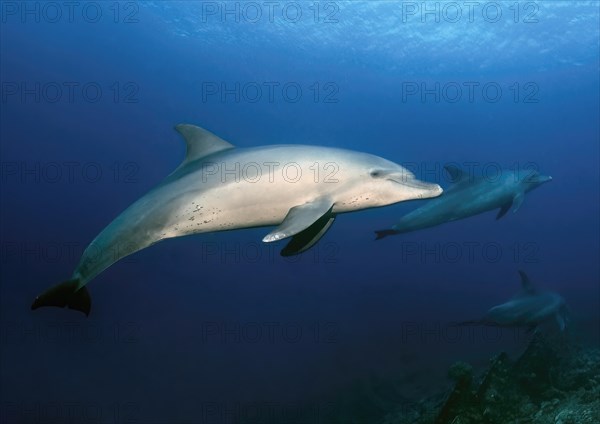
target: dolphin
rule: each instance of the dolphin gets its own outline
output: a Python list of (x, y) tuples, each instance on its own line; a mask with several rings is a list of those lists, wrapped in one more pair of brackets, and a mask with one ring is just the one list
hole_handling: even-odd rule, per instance
[(89, 314), (92, 302), (85, 285), (118, 260), (165, 239), (201, 233), (277, 225), (262, 240), (268, 243), (291, 238), (281, 252), (283, 256), (298, 254), (310, 248), (324, 235), (339, 214), (388, 205), (407, 200), (439, 196), (443, 191), (439, 185), (418, 181), (410, 171), (395, 163), (370, 154), (335, 148), (304, 145), (273, 145), (249, 148), (238, 148), (208, 131), (194, 125), (180, 124), (175, 127), (186, 143), (186, 155), (180, 166), (157, 186), (130, 206), (101, 231), (85, 250), (70, 279), (51, 288), (35, 298), (31, 309), (47, 306), (67, 307)]
[(506, 327), (537, 327), (543, 324), (555, 322), (560, 331), (564, 331), (569, 320), (568, 308), (564, 299), (558, 294), (553, 292), (541, 291), (536, 289), (525, 272), (519, 271), (521, 279), (521, 290), (509, 301), (493, 307), (489, 310), (482, 319), (462, 322), (457, 325), (486, 325)]
[(476, 177), (470, 176), (454, 165), (448, 165), (444, 167), (450, 176), (453, 184), (450, 188), (444, 191), (443, 195), (426, 203), (426, 204), (402, 217), (399, 222), (390, 229), (376, 231), (376, 240), (388, 236), (418, 230), (465, 218), (495, 209), (500, 208), (496, 218), (497, 220), (503, 217), (511, 208), (516, 212), (522, 204), (526, 193), (551, 180), (551, 176), (545, 176), (534, 170), (503, 170), (494, 180), (484, 176)]

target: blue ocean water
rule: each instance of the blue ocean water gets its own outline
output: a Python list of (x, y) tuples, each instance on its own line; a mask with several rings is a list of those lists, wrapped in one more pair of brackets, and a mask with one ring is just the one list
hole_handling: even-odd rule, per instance
[[(296, 422), (298, 408), (305, 422), (320, 423), (346, 407), (342, 394), (374, 378), (395, 378), (404, 399), (410, 401), (445, 388), (447, 366), (462, 359), (482, 368), (494, 352), (522, 350), (530, 335), (518, 330), (456, 329), (450, 323), (478, 317), (514, 294), (520, 285), (517, 270), (524, 269), (539, 286), (561, 293), (573, 311), (569, 332), (575, 343), (600, 344), (599, 194), (600, 122), (599, 91), (599, 4), (595, 1), (488, 2), (469, 7), (466, 2), (87, 2), (5, 2), (0, 3), (1, 145), (1, 382), (2, 422), (198, 423), (237, 422)], [(295, 259), (279, 257), (279, 246), (261, 244), (266, 228), (207, 234), (165, 241), (114, 264), (89, 285), (94, 304), (89, 319), (74, 311), (53, 308), (30, 312), (31, 300), (49, 286), (69, 278), (84, 248), (113, 218), (179, 166), (186, 148), (172, 127), (181, 122), (199, 125), (240, 147), (285, 143), (322, 145), (370, 152), (406, 166), (422, 179), (450, 186), (442, 166), (451, 161), (480, 174), (501, 168), (536, 167), (554, 180), (528, 195), (519, 211), (496, 222), (495, 212), (375, 242), (373, 231), (389, 227), (421, 203), (414, 201), (340, 216), (319, 245)]]

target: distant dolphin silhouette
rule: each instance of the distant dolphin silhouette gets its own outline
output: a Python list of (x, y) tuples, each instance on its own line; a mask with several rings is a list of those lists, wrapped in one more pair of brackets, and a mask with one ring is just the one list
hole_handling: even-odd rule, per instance
[(300, 145), (277, 145), (240, 149), (199, 127), (184, 124), (175, 126), (186, 142), (187, 152), (183, 163), (160, 184), (130, 206), (105, 228), (86, 249), (70, 280), (53, 287), (36, 298), (31, 309), (47, 306), (69, 307), (89, 314), (91, 300), (85, 285), (104, 270), (120, 259), (165, 239), (200, 233), (276, 225), (277, 227), (263, 238), (264, 243), (292, 237), (281, 253), (285, 256), (297, 254), (313, 246), (327, 231), (338, 214), (393, 204), (405, 200), (438, 196), (442, 191), (441, 186), (418, 181), (411, 172), (397, 164), (373, 155), (336, 148)]
[(440, 196), (402, 217), (399, 222), (390, 229), (376, 231), (376, 239), (380, 239), (389, 235), (404, 233), (434, 226), (453, 221), (462, 219), (495, 209), (500, 208), (496, 218), (499, 219), (506, 214), (511, 207), (515, 213), (522, 204), (526, 193), (538, 187), (544, 183), (552, 180), (552, 177), (541, 175), (537, 171), (527, 170), (516, 171), (508, 170), (503, 170), (497, 179), (493, 180), (485, 177), (475, 177), (469, 176), (456, 166), (446, 166), (445, 168), (452, 178), (453, 185)]
[(566, 327), (569, 319), (568, 314), (568, 308), (564, 299), (558, 293), (537, 290), (533, 285), (525, 272), (519, 270), (522, 288), (513, 298), (502, 304), (492, 307), (485, 315), (482, 319), (461, 322), (457, 325), (486, 325), (506, 327), (536, 327), (542, 324), (554, 322), (562, 332)]

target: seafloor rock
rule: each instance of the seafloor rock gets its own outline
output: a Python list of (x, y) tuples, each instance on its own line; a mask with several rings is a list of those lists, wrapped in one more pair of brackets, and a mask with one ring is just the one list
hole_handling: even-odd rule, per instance
[(600, 424), (600, 350), (580, 347), (569, 347), (564, 340), (558, 340), (539, 335), (532, 340), (524, 354), (515, 361), (510, 360), (503, 352), (492, 359), (488, 368), (479, 379), (474, 379), (470, 365), (460, 362), (451, 367), (449, 374), (456, 382), (453, 390), (445, 396), (443, 401), (423, 401), (421, 411), (409, 415), (398, 412), (388, 414), (382, 424)]

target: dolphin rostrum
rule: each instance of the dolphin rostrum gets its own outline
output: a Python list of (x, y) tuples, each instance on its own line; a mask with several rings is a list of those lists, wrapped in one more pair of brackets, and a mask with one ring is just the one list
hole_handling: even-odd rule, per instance
[(522, 289), (511, 299), (507, 302), (493, 307), (486, 313), (483, 319), (458, 323), (458, 325), (486, 325), (506, 327), (536, 327), (542, 324), (550, 323), (554, 322), (561, 331), (565, 329), (569, 320), (568, 308), (564, 299), (557, 293), (538, 290), (533, 285), (525, 272), (519, 271)]
[(206, 130), (192, 125), (182, 124), (174, 127), (185, 139), (187, 150), (185, 158), (179, 167), (157, 186), (119, 215), (86, 248), (70, 280), (53, 287), (36, 298), (31, 309), (47, 306), (69, 307), (88, 314), (92, 303), (85, 285), (104, 270), (122, 258), (165, 239), (200, 233), (268, 226), (278, 226), (263, 238), (263, 242), (272, 242), (292, 237), (281, 253), (285, 256), (301, 253), (315, 244), (329, 228), (338, 214), (388, 205), (407, 200), (438, 196), (443, 191), (439, 185), (418, 181), (411, 172), (399, 165), (374, 155), (336, 148), (302, 145), (273, 145), (250, 148), (237, 148)]
[(544, 183), (552, 180), (551, 176), (545, 176), (534, 170), (503, 170), (496, 178), (470, 176), (454, 165), (448, 165), (444, 167), (451, 177), (453, 184), (450, 188), (444, 191), (443, 195), (426, 203), (426, 204), (402, 217), (399, 222), (390, 229), (376, 231), (376, 240), (389, 235), (393, 235), (435, 226), (441, 224), (465, 218), (495, 209), (500, 208), (496, 220), (502, 217), (512, 208), (515, 213), (522, 204), (526, 193), (538, 187)]

